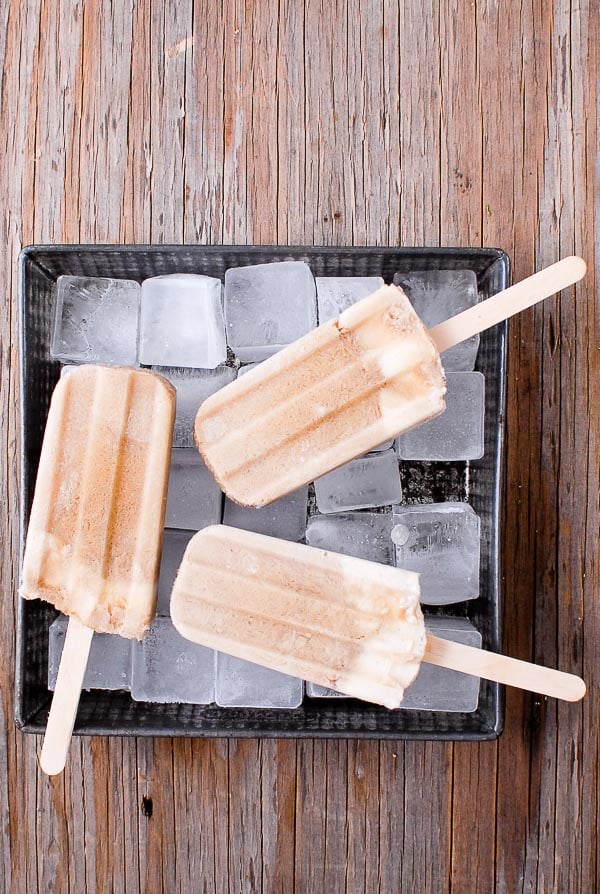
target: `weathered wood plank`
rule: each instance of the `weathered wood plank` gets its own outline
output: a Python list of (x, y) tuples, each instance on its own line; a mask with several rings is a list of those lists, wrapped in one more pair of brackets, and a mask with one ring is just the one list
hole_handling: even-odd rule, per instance
[(223, 160), (224, 118), (223, 114), (224, 92), (222, 51), (224, 39), (223, 9), (217, 4), (205, 4), (197, 0), (193, 12), (193, 32), (190, 37), (186, 60), (184, 184), (184, 240), (188, 243), (218, 243), (222, 241), (223, 216)]
[(262, 875), (262, 890), (285, 893), (293, 889), (294, 879), (296, 786), (297, 760), (297, 749), (296, 742), (292, 740), (263, 740), (261, 749), (262, 800), (263, 804), (262, 841), (263, 854)]
[(295, 844), (294, 867), (295, 891), (324, 890), (324, 874), (326, 862), (327, 833), (326, 788), (327, 784), (326, 763), (327, 744), (320, 741), (309, 740), (298, 742), (297, 751), (296, 803), (295, 808)]
[(305, 187), (306, 173), (305, 106), (306, 100), (304, 6), (292, 0), (281, 0), (278, 24), (277, 65), (277, 98), (278, 110), (277, 133), (277, 176), (278, 180), (277, 219), (277, 242), (281, 244), (302, 244), (306, 239), (305, 231), (306, 199)]
[(403, 765), (404, 785), (402, 808), (399, 800), (395, 807), (404, 811), (404, 836), (402, 846), (403, 855), (398, 883), (400, 890), (433, 891), (444, 892), (449, 890), (451, 867), (452, 760), (453, 745), (447, 743), (427, 742), (407, 742), (404, 747)]
[(261, 747), (259, 740), (239, 739), (229, 741), (229, 822), (228, 829), (229, 851), (228, 879), (230, 892), (239, 891), (258, 892), (262, 887), (262, 827), (263, 813), (260, 751)]
[(140, 738), (137, 742), (138, 824), (139, 846), (139, 878), (141, 891), (175, 891), (178, 877), (176, 858), (177, 819), (175, 815), (175, 799), (172, 781), (174, 772), (172, 742), (168, 739), (150, 739)]
[(2, 247), (0, 251), (0, 275), (4, 285), (0, 311), (0, 503), (2, 507), (2, 522), (0, 526), (0, 630), (2, 634), (2, 657), (0, 661), (0, 688), (2, 735), (0, 739), (0, 848), (1, 854), (0, 885), (5, 891), (24, 892), (36, 890), (42, 873), (36, 845), (36, 739), (20, 737), (13, 724), (14, 667), (14, 595), (16, 590), (19, 541), (18, 505), (19, 495), (17, 452), (18, 427), (17, 412), (19, 390), (16, 377), (18, 329), (15, 299), (18, 287), (16, 265), (19, 250), (24, 242), (32, 239), (33, 204), (31, 190), (35, 152), (33, 139), (36, 104), (35, 73), (38, 55), (40, 4), (3, 3), (0, 12), (0, 44), (4, 53), (0, 98), (0, 128), (3, 163), (0, 173), (2, 202), (1, 215)]
[(228, 763), (228, 745), (226, 741), (180, 740), (173, 742), (173, 782), (176, 823), (175, 852), (179, 890), (223, 894), (229, 890), (228, 879), (229, 832)]
[(407, 743), (96, 740), (75, 742), (64, 778), (48, 781), (37, 771), (37, 739), (18, 735), (12, 724), (14, 600), (18, 553), (16, 256), (21, 245), (33, 241), (166, 241), (500, 245), (513, 256), (515, 279), (573, 249), (599, 264), (598, 97), (600, 14), (596, 4), (541, 0), (525, 4), (408, 3), (241, 2), (133, 3), (105, 5), (89, 0), (47, 0), (0, 4), (3, 236), (0, 270), (6, 297), (0, 304), (0, 493), (3, 516), (0, 540), (0, 627), (4, 634), (0, 674), (0, 890), (222, 891), (489, 890), (596, 891), (600, 877), (598, 691), (600, 629), (597, 484), (600, 446), (598, 297), (592, 268), (584, 284), (511, 323), (504, 544), (505, 649), (517, 657), (536, 658), (585, 675), (590, 692), (582, 706), (559, 706), (509, 691), (506, 730), (498, 745)]
[(427, 0), (419, 5), (406, 2), (400, 4), (396, 52), (399, 57), (400, 158), (398, 174), (400, 182), (400, 245), (440, 245), (440, 210), (441, 98), (440, 35), (439, 30), (440, 10), (438, 0)]

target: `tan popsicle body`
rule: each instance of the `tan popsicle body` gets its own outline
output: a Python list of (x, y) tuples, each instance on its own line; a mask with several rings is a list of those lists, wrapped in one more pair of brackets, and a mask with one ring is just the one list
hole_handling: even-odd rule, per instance
[(444, 411), (445, 380), (439, 353), (404, 293), (396, 286), (385, 286), (281, 351), (206, 400), (199, 409), (195, 424), (195, 440), (204, 459), (227, 496), (244, 505), (262, 506)]
[(365, 561), (221, 525), (203, 529), (192, 538), (185, 553), (171, 597), (171, 617), (180, 634), (195, 642), (362, 699), (394, 708), (401, 703), (405, 689), (417, 675), (426, 645), (424, 622), (419, 603), (418, 575)]
[(60, 380), (53, 394), (42, 449), (23, 562), (21, 596), (28, 599), (41, 598), (95, 630), (141, 639), (154, 615), (175, 405), (175, 392), (166, 380), (147, 371), (82, 365)]

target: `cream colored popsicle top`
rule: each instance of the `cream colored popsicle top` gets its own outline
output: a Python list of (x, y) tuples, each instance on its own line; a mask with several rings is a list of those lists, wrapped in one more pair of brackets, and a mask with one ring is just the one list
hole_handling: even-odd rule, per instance
[(82, 365), (60, 381), (54, 391), (45, 432), (26, 543), (20, 593), (25, 599), (42, 598), (96, 631), (142, 638), (154, 614), (175, 405), (175, 391), (167, 381), (147, 371)]
[(404, 691), (417, 675), (426, 645), (425, 627), (419, 603), (418, 575), (413, 573), (221, 525), (204, 529), (194, 536), (187, 547), (171, 597), (171, 617), (180, 634), (195, 642), (353, 696), (393, 708), (401, 703)]
[(242, 505), (262, 506), (358, 456), (389, 439), (441, 413), (444, 409), (445, 380), (439, 353), (404, 293), (395, 286), (385, 286), (286, 348), (207, 399), (199, 409), (195, 424), (195, 439), (204, 460), (227, 495)]

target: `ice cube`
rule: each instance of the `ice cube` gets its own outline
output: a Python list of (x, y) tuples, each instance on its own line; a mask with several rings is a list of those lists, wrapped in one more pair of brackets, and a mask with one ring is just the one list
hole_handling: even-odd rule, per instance
[(485, 379), (480, 372), (455, 372), (447, 374), (446, 410), (438, 417), (399, 436), (396, 440), (398, 455), (401, 459), (437, 461), (470, 460), (482, 458), (484, 451), (484, 425)]
[[(456, 712), (471, 712), (477, 709), (479, 698), (480, 678), (423, 662), (417, 677), (407, 690), (400, 708), (418, 710)], [(481, 649), (482, 637), (470, 621), (464, 618), (433, 616), (425, 619), (427, 631), (437, 637)]]
[[(413, 271), (406, 273), (396, 273), (393, 281), (403, 289), (426, 327), (430, 328), (478, 303), (477, 277), (474, 271), (466, 269), (458, 270), (443, 269), (441, 270)], [(445, 371), (469, 371), (474, 369), (479, 343), (479, 335), (475, 335), (448, 350), (442, 354), (442, 361)]]
[(337, 317), (347, 308), (376, 291), (384, 285), (384, 280), (380, 277), (319, 277), (315, 278), (317, 293), (318, 317), (320, 324)]
[[(480, 682), (480, 678), (422, 662), (418, 677), (407, 689), (400, 708), (405, 709), (433, 711), (460, 712), (468, 713), (476, 710), (478, 705)], [(479, 648), (482, 642), (481, 635), (468, 619), (437, 616), (425, 617), (426, 630), (430, 633), (441, 638)], [(306, 696), (313, 698), (345, 698), (343, 694), (331, 689), (306, 682)]]
[(401, 490), (398, 464), (394, 451), (374, 453), (351, 461), (315, 481), (315, 490), (318, 509), (325, 514), (360, 508), (370, 508), (388, 505), (399, 502), (401, 498)]
[(260, 364), (258, 363), (250, 363), (241, 366), (238, 371), (238, 377), (242, 376)]
[(51, 354), (55, 359), (83, 363), (102, 363), (112, 365), (135, 365), (137, 361), (137, 351), (140, 305), (140, 285), (132, 280), (67, 276), (59, 276), (57, 282), (57, 296)]
[(432, 605), (446, 605), (479, 597), (480, 519), (467, 503), (448, 502), (438, 504), (426, 504), (407, 507), (401, 506), (394, 507), (392, 537), (395, 547), (395, 563), (397, 567), (420, 574), (421, 602)]
[(308, 265), (302, 262), (287, 261), (228, 269), (225, 276), (225, 312), (228, 343), (243, 363), (263, 360), (306, 333), (316, 325), (316, 296), (314, 279)]
[(393, 438), (379, 445), (371, 450), (370, 453), (377, 453), (382, 452), (389, 449), (393, 447), (395, 439)]
[(141, 642), (133, 642), (133, 653), (131, 693), (133, 700), (157, 703), (174, 703), (207, 704), (214, 702), (215, 678), (215, 654), (213, 650), (192, 643), (179, 634), (168, 618), (158, 617), (152, 624), (149, 632)]
[(255, 509), (241, 506), (226, 498), (224, 507), (223, 522), (227, 525), (292, 541), (299, 541), (304, 537), (306, 526), (308, 487), (306, 486), (261, 508)]
[[(83, 683), (83, 689), (120, 690), (129, 690), (131, 679), (131, 655), (132, 641), (116, 635), (94, 633)], [(54, 691), (69, 618), (60, 614), (49, 628), (48, 673), (48, 689)]]
[(165, 377), (175, 387), (177, 394), (177, 403), (173, 442), (173, 447), (194, 447), (193, 431), (195, 418), (201, 404), (211, 395), (234, 380), (236, 376), (236, 369), (226, 366), (219, 366), (213, 370), (185, 369), (158, 367), (154, 367), (153, 371)]
[(391, 512), (380, 513), (364, 512), (349, 512), (338, 514), (312, 516), (308, 523), (306, 533), (306, 542), (310, 546), (383, 564), (394, 565), (394, 547), (391, 540), (392, 520)]
[(216, 702), (223, 707), (244, 707), (281, 709), (298, 707), (303, 701), (303, 681), (287, 675), (223, 653), (217, 653)]
[(165, 527), (197, 531), (212, 524), (218, 524), (222, 521), (223, 496), (216, 482), (195, 448), (172, 448), (165, 522)]
[(307, 681), (305, 683), (306, 696), (310, 698), (347, 698), (348, 696), (335, 690)]
[(227, 355), (222, 300), (222, 285), (220, 279), (190, 274), (175, 274), (155, 277), (142, 282), (140, 357), (142, 364), (213, 369), (226, 361)]
[(170, 599), (175, 579), (185, 551), (190, 540), (194, 535), (195, 531), (177, 530), (166, 528), (163, 533), (163, 539), (158, 588), (157, 615), (169, 617), (170, 613)]

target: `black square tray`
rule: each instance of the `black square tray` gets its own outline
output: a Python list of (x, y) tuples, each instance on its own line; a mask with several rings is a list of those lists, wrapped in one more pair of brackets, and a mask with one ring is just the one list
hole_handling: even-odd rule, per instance
[[(466, 267), (475, 270), (483, 299), (507, 287), (510, 261), (504, 252), (494, 249), (355, 247), (141, 246), (35, 246), (24, 249), (20, 258), (21, 480), (21, 556), (51, 393), (60, 375), (60, 364), (49, 357), (57, 277), (63, 274), (141, 279), (180, 271), (223, 277), (229, 267), (288, 259), (305, 260), (316, 276), (381, 276), (389, 283), (397, 271)], [(502, 730), (504, 710), (502, 688), (482, 680), (478, 709), (471, 713), (434, 713), (406, 710), (391, 711), (353, 699), (325, 701), (305, 698), (301, 707), (291, 710), (241, 709), (207, 706), (147, 704), (133, 701), (126, 692), (83, 691), (75, 727), (75, 734), (137, 735), (313, 737), (481, 740), (496, 738)], [(461, 463), (401, 463), (404, 498), (411, 502), (424, 498), (468, 500), (482, 520), (480, 598), (443, 609), (443, 613), (468, 616), (482, 634), (484, 648), (500, 650), (500, 580), (499, 575), (500, 495), (504, 435), (506, 323), (482, 334), (476, 368), (486, 376), (485, 454), (481, 460)], [(49, 604), (18, 599), (17, 620), (16, 723), (24, 732), (39, 733), (45, 730), (51, 695), (47, 688), (48, 628), (56, 612)]]

